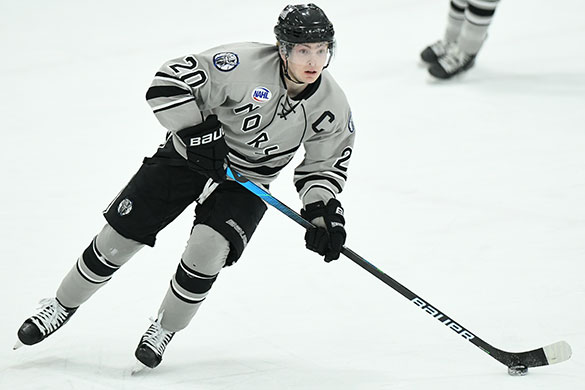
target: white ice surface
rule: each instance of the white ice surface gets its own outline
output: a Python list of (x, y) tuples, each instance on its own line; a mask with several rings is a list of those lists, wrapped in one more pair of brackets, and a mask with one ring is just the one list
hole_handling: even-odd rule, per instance
[[(336, 26), (339, 50), (331, 70), (348, 95), (358, 131), (347, 188), (341, 197), (347, 213), (348, 246), (487, 341), (505, 350), (527, 350), (565, 339), (573, 348), (573, 359), (561, 364), (532, 370), (527, 377), (511, 378), (502, 365), (433, 319), (347, 259), (329, 265), (304, 249), (302, 229), (271, 208), (239, 264), (223, 272), (192, 325), (173, 339), (162, 365), (148, 375), (130, 377), (134, 347), (160, 302), (186, 242), (192, 218), (192, 208), (160, 234), (156, 249), (144, 249), (80, 310), (66, 327), (38, 346), (12, 351), (17, 329), (42, 297), (53, 296), (61, 279), (104, 222), (100, 213), (165, 135), (143, 98), (154, 72), (165, 60), (228, 42), (249, 40), (273, 42), (272, 27), (285, 1), (68, 1), (1, 1), (0, 6), (0, 116), (2, 136), (0, 210), (0, 389), (438, 389), (544, 389), (577, 390), (585, 388), (585, 45), (585, 3), (579, 0), (550, 1), (534, 0), (502, 1), (475, 69), (450, 82), (434, 82), (418, 62), (418, 52), (443, 34), (448, 0), (319, 1)], [(294, 208), (300, 207), (292, 182), (292, 163), (271, 190)]]

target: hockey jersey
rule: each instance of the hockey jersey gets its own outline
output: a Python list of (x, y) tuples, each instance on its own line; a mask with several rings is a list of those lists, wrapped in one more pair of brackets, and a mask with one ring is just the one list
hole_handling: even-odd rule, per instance
[(350, 108), (344, 93), (327, 70), (323, 71), (318, 80), (307, 86), (301, 94), (292, 98), (288, 96), (277, 46), (257, 43), (237, 43), (217, 47), (195, 55), (188, 55), (166, 62), (158, 71), (147, 93), (147, 100), (157, 118), (174, 136), (174, 146), (178, 147), (176, 131), (199, 123), (210, 114), (215, 114), (222, 123), (226, 142), (230, 149), (228, 157), (230, 165), (243, 175), (259, 184), (268, 185), (292, 159), (302, 144), (305, 151), (304, 159), (295, 170), (294, 178), (295, 186), (304, 204), (319, 200), (327, 201), (343, 190), (347, 177), (348, 165), (352, 152), (354, 137), (354, 127)]

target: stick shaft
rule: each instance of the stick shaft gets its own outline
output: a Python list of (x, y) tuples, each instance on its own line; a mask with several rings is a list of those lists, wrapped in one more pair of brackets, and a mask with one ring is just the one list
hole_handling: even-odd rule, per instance
[[(570, 355), (570, 347), (564, 342), (556, 343), (546, 347), (525, 352), (515, 353), (507, 352), (494, 347), (471, 332), (419, 296), (349, 248), (344, 246), (341, 253), (368, 272), (393, 289), (444, 325), (452, 330), (507, 367), (523, 364), (529, 367), (543, 366), (554, 362), (548, 360), (545, 352), (546, 348), (552, 349), (559, 348), (564, 350), (557, 357), (559, 362), (568, 359)], [(228, 167), (227, 175), (293, 220), (306, 229), (314, 227), (312, 223), (304, 219), (301, 215), (280, 201), (262, 187), (250, 181)]]

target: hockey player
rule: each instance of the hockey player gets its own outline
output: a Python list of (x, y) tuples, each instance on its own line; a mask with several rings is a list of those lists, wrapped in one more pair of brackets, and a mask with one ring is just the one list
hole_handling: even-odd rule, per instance
[(424, 49), (421, 53), (421, 57), (424, 62), (430, 65), (428, 71), (434, 77), (442, 79), (448, 79), (461, 72), (469, 69), (474, 65), (475, 59), (487, 36), (487, 31), (496, 9), (499, 0), (451, 0), (446, 31), (443, 39), (436, 42)]
[(327, 262), (338, 258), (346, 237), (342, 207), (336, 196), (344, 187), (354, 139), (354, 128), (349, 105), (343, 91), (326, 70), (335, 49), (334, 28), (324, 12), (314, 4), (288, 6), (281, 12), (274, 30), (278, 44), (241, 43), (225, 45), (194, 55), (188, 55), (166, 62), (156, 74), (145, 96), (156, 117), (168, 131), (166, 141), (152, 157), (144, 159), (142, 166), (104, 212), (107, 223), (84, 251), (58, 288), (54, 298), (43, 300), (39, 311), (25, 321), (18, 331), (18, 346), (36, 344), (52, 334), (67, 322), (79, 307), (110, 279), (114, 273), (145, 245), (154, 247), (156, 235), (192, 203), (196, 202), (194, 225), (187, 244), (157, 316), (140, 340), (134, 356), (146, 366), (153, 368), (160, 363), (166, 347), (176, 332), (187, 326), (206, 297), (222, 268), (234, 264), (240, 257), (266, 210), (264, 202), (234, 181), (226, 180), (225, 164), (257, 183), (267, 186), (291, 160), (302, 144), (305, 150), (304, 159), (295, 170), (294, 182), (303, 205), (301, 214), (318, 227), (305, 232), (306, 247), (322, 255)]

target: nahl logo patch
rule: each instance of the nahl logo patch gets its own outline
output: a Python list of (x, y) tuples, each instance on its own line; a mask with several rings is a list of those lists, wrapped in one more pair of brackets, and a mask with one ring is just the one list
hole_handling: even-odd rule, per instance
[(120, 216), (124, 216), (130, 213), (132, 209), (133, 205), (132, 201), (128, 200), (130, 199), (125, 198), (125, 199), (121, 201), (118, 207), (117, 211)]
[(221, 71), (226, 72), (232, 71), (234, 69), (239, 65), (239, 58), (236, 53), (230, 52), (221, 52), (216, 54), (215, 54), (213, 58), (213, 62), (216, 68)]
[(266, 102), (270, 100), (272, 96), (272, 94), (270, 90), (264, 87), (258, 87), (253, 91), (252, 96), (253, 100), (257, 102), (262, 103)]

